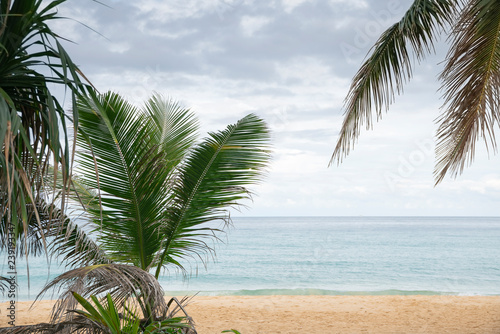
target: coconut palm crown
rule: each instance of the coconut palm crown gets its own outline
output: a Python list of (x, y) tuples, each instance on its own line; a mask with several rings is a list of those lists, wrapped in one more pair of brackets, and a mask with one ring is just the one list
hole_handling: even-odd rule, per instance
[(252, 114), (245, 117), (225, 130), (217, 133), (210, 133), (208, 138), (196, 145), (198, 122), (194, 114), (171, 101), (154, 94), (141, 109), (134, 106), (114, 92), (78, 101), (80, 124), (77, 144), (79, 145), (77, 173), (81, 173), (81, 181), (87, 188), (96, 190), (95, 196), (86, 203), (102, 248), (113, 262), (130, 264), (145, 270), (155, 269), (155, 277), (159, 275), (161, 267), (167, 263), (183, 268), (179, 260), (191, 252), (197, 253), (208, 248), (204, 240), (213, 236), (213, 228), (203, 227), (205, 223), (216, 221), (229, 221), (228, 208), (238, 205), (251, 194), (247, 186), (260, 180), (269, 162), (269, 134), (264, 121)]
[(440, 76), (444, 100), (443, 111), (438, 120), (435, 174), (436, 184), (443, 180), (447, 172), (456, 177), (473, 160), (476, 141), (483, 137), (487, 148), (496, 152), (496, 143), (494, 129), (500, 119), (499, 103), (500, 63), (500, 13), (497, 0), (415, 0), (401, 20), (390, 27), (382, 34), (373, 47), (371, 53), (358, 71), (353, 80), (345, 104), (345, 117), (330, 164), (335, 161), (339, 164), (350, 151), (360, 133), (361, 127), (372, 128), (373, 114), (380, 120), (382, 113), (394, 100), (395, 94), (402, 93), (404, 84), (411, 78), (415, 60), (419, 62), (430, 52), (434, 51), (434, 42), (443, 31), (449, 31), (450, 48), (445, 61), (445, 67)]
[[(57, 238), (57, 253), (62, 255), (67, 262), (84, 266), (67, 272), (48, 285), (43, 292), (57, 286), (64, 286), (66, 292), (53, 316), (55, 322), (65, 309), (72, 309), (76, 304), (70, 292), (74, 291), (86, 298), (109, 292), (121, 307), (133, 295), (139, 300), (144, 315), (150, 321), (164, 309), (163, 294), (153, 284), (164, 269), (175, 268), (186, 271), (186, 258), (200, 257), (213, 252), (213, 240), (230, 220), (229, 208), (242, 206), (242, 201), (252, 196), (248, 186), (259, 182), (265, 174), (270, 158), (270, 136), (265, 122), (252, 113), (222, 131), (211, 133), (203, 141), (197, 142), (198, 122), (193, 113), (158, 95), (154, 95), (139, 109), (117, 94), (109, 92), (105, 94), (91, 94), (77, 102), (79, 117), (77, 165), (78, 177), (74, 183), (82, 185), (79, 195), (87, 210), (87, 218), (90, 227), (71, 234), (71, 239)], [(79, 246), (79, 237), (85, 247)]]

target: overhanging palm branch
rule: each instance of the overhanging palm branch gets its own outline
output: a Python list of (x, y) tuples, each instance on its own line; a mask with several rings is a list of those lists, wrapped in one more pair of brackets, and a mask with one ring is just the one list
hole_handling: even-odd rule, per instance
[(496, 152), (496, 142), (494, 134), (495, 122), (498, 126), (500, 98), (498, 90), (500, 79), (500, 14), (498, 10), (498, 2), (493, 0), (445, 1), (424, 1), (416, 0), (401, 21), (388, 29), (378, 40), (371, 55), (355, 76), (346, 100), (346, 112), (339, 139), (329, 164), (336, 160), (339, 164), (348, 153), (358, 137), (363, 123), (370, 129), (374, 112), (380, 120), (383, 107), (387, 108), (393, 101), (395, 93), (401, 93), (403, 85), (412, 75), (412, 53), (419, 62), (432, 48), (436, 34), (444, 28), (451, 27), (451, 47), (446, 60), (446, 65), (440, 77), (443, 83), (444, 97), (444, 111), (437, 121), (439, 125), (437, 137), (435, 176), (436, 184), (443, 180), (448, 171), (454, 177), (463, 171), (464, 166), (473, 162), (476, 141), (480, 138), (484, 138), (486, 146)]
[(345, 102), (345, 116), (338, 141), (331, 159), (330, 165), (335, 159), (339, 164), (350, 151), (360, 133), (362, 127), (365, 123), (367, 129), (372, 127), (374, 113), (378, 121), (382, 116), (382, 109), (387, 110), (389, 106), (394, 100), (395, 93), (402, 93), (404, 84), (412, 77), (413, 55), (419, 62), (430, 52), (434, 49), (433, 45), (435, 36), (455, 18), (457, 1), (441, 0), (416, 0), (398, 23), (393, 25), (383, 33), (373, 47), (371, 54), (358, 71), (354, 78)]
[(435, 172), (437, 182), (441, 181), (447, 172), (455, 176), (463, 171), (464, 166), (472, 162), (474, 155), (476, 141), (480, 138), (484, 138), (485, 144), (495, 152), (497, 147), (494, 132), (495, 122), (498, 126), (500, 115), (500, 13), (497, 1), (470, 1), (468, 5), (462, 12), (453, 30), (451, 48), (447, 57), (446, 67), (440, 77), (443, 82), (444, 97), (446, 105), (446, 112), (439, 118), (438, 141), (436, 152), (438, 159)]
[(64, 215), (64, 219), (59, 219), (53, 220), (47, 229), (46, 235), (50, 241), (49, 249), (51, 253), (51, 256), (55, 257), (68, 268), (74, 268), (91, 265), (100, 264), (108, 264), (112, 262), (96, 242), (96, 240), (89, 235), (85, 228), (70, 219)]
[[(61, 191), (52, 194), (53, 203), (48, 203), (45, 199), (44, 193), (53, 191), (51, 187), (47, 186), (37, 193), (33, 204), (27, 203), (25, 208), (28, 216), (26, 226), (20, 225), (17, 230), (18, 238), (25, 241), (16, 243), (14, 250), (10, 249), (8, 244), (11, 240), (8, 235), (3, 234), (3, 230), (0, 230), (0, 249), (13, 251), (17, 257), (28, 256), (38, 256), (57, 257), (59, 262), (67, 267), (75, 267), (95, 264), (110, 263), (110, 261), (96, 243), (94, 239), (88, 234), (89, 230), (85, 228), (84, 220), (79, 218), (83, 213), (79, 204), (82, 197), (88, 202), (91, 195), (88, 190), (80, 186), (77, 179), (73, 178), (71, 184), (71, 194), (75, 197), (73, 203), (81, 212), (76, 216), (74, 211), (64, 212), (57, 204)], [(55, 177), (54, 168), (47, 168), (46, 185), (54, 180), (57, 189), (62, 188), (62, 180)], [(45, 253), (48, 245), (49, 254)], [(33, 213), (37, 211), (37, 216)], [(76, 223), (77, 219), (81, 222)], [(68, 214), (72, 216), (71, 220)]]
[[(23, 225), (23, 229), (27, 230), (30, 217), (29, 206), (35, 204), (35, 197), (40, 195), (41, 190), (44, 186), (43, 180), (50, 163), (61, 171), (64, 185), (68, 186), (71, 164), (71, 153), (69, 149), (65, 112), (58, 100), (50, 92), (49, 85), (63, 85), (73, 100), (87, 88), (81, 81), (82, 75), (60, 43), (61, 38), (52, 31), (48, 25), (52, 20), (59, 19), (55, 8), (66, 0), (53, 1), (31, 0), (0, 0), (0, 7), (0, 190), (1, 233), (8, 233), (9, 226)], [(71, 119), (76, 123), (78, 119), (76, 107)], [(35, 209), (32, 213), (39, 222), (38, 213)], [(62, 196), (62, 208), (65, 208), (65, 196)], [(27, 239), (20, 242), (27, 243)]]
[(9, 289), (11, 283), (10, 282), (9, 278), (2, 276), (0, 276), (0, 293), (3, 293)]

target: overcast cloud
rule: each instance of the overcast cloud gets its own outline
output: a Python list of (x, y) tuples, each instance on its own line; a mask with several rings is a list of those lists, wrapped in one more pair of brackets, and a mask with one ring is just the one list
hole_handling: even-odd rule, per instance
[(403, 15), (412, 1), (285, 0), (265, 1), (235, 0), (102, 0), (109, 8), (90, 0), (66, 2), (60, 11), (61, 15), (77, 20), (97, 32), (71, 20), (59, 21), (54, 29), (76, 43), (65, 46), (87, 76), (100, 91), (114, 90), (139, 104), (155, 91), (177, 100), (197, 113), (205, 131), (218, 130), (252, 112), (265, 118), (273, 131), (274, 158), (266, 181), (253, 189), (256, 195), (250, 209), (240, 213), (248, 216), (327, 215), (499, 215), (500, 179), (497, 156), (489, 157), (482, 147), (477, 153), (475, 163), (456, 179), (448, 178), (435, 188), (433, 179), (435, 119), (442, 103), (436, 79), (447, 49), (445, 37), (437, 46), (436, 53), (416, 68), (414, 77), (374, 130), (363, 132), (354, 150), (340, 166), (327, 167), (342, 120), (342, 107), (351, 79), (379, 34)]

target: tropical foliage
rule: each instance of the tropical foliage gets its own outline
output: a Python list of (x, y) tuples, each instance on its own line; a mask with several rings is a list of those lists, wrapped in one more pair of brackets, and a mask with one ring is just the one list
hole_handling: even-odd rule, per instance
[(211, 133), (202, 143), (196, 144), (198, 122), (193, 113), (180, 107), (175, 103), (155, 95), (139, 110), (116, 94), (109, 93), (104, 95), (82, 100), (78, 104), (80, 116), (80, 130), (78, 140), (80, 147), (79, 170), (82, 174), (81, 181), (88, 188), (98, 191), (97, 196), (86, 199), (89, 213), (99, 234), (98, 240), (102, 248), (113, 262), (130, 264), (145, 270), (154, 269), (156, 279), (165, 265), (169, 264), (185, 269), (180, 260), (188, 256), (211, 250), (205, 240), (212, 238), (217, 229), (206, 224), (215, 221), (229, 222), (228, 208), (234, 206), (250, 196), (247, 185), (260, 181), (269, 161), (269, 135), (265, 123), (255, 115), (249, 115), (219, 133)]
[[(66, 291), (58, 302), (50, 324), (10, 329), (11, 333), (31, 332), (56, 333), (65, 331), (106, 332), (191, 333), (192, 323), (183, 308), (186, 301), (178, 301), (174, 298), (165, 304), (162, 289), (157, 280), (162, 271), (172, 267), (185, 271), (186, 257), (201, 257), (214, 251), (209, 242), (230, 220), (228, 208), (242, 206), (242, 201), (251, 197), (247, 186), (260, 180), (269, 161), (269, 135), (265, 123), (254, 115), (248, 115), (223, 131), (212, 133), (201, 143), (196, 143), (198, 123), (192, 113), (157, 95), (152, 97), (143, 108), (136, 108), (116, 94), (97, 94), (82, 82), (82, 74), (61, 45), (61, 38), (49, 28), (48, 23), (58, 18), (56, 8), (67, 0), (0, 0), (0, 248), (21, 255), (38, 255), (47, 250), (62, 257), (71, 270), (51, 282), (42, 293), (53, 287), (67, 287)], [(91, 229), (85, 228), (71, 220), (65, 213), (67, 197), (70, 193), (85, 206)], [(71, 152), (69, 122), (78, 130), (79, 164), (80, 180), (71, 180), (74, 148)], [(71, 114), (65, 112), (62, 105), (49, 89), (58, 85), (64, 87), (73, 106)], [(135, 300), (144, 318), (140, 320), (126, 305), (131, 299)], [(74, 310), (75, 317), (66, 317), (63, 310)], [(78, 301), (86, 311), (75, 310)], [(181, 310), (185, 315), (182, 319), (175, 316)], [(84, 299), (90, 297), (95, 306)], [(106, 294), (101, 302), (97, 298)]]
[(135, 298), (145, 318), (146, 325), (165, 317), (166, 307), (163, 300), (163, 292), (157, 281), (163, 269), (176, 268), (185, 271), (186, 258), (199, 257), (213, 252), (210, 240), (217, 239), (217, 234), (230, 219), (228, 208), (240, 206), (251, 194), (247, 186), (261, 180), (269, 161), (269, 134), (265, 123), (255, 115), (249, 115), (222, 131), (209, 134), (208, 138), (196, 144), (198, 122), (193, 113), (156, 94), (141, 108), (135, 107), (117, 94), (109, 93), (102, 95), (94, 94), (77, 102), (80, 117), (78, 139), (78, 181), (86, 191), (79, 191), (80, 198), (88, 210), (88, 219), (93, 229), (86, 233), (81, 230), (69, 234), (71, 238), (57, 238), (57, 250), (70, 263), (87, 265), (72, 270), (60, 276), (46, 287), (45, 291), (51, 288), (64, 287), (65, 291), (53, 315), (53, 321), (60, 321), (65, 311), (76, 307), (71, 291), (88, 298), (92, 295), (111, 294), (118, 308), (123, 308), (131, 297)]
[[(55, 323), (42, 323), (34, 325), (7, 327), (0, 328), (0, 333), (5, 334), (33, 334), (37, 333), (50, 334), (64, 333), (107, 334), (196, 334), (192, 322), (188, 316), (176, 316), (177, 308), (173, 308), (174, 310), (169, 316), (157, 321), (152, 321), (149, 325), (145, 326), (143, 320), (139, 318), (132, 302), (122, 309), (118, 307), (109, 293), (101, 301), (94, 295), (90, 296), (91, 303), (73, 291), (72, 296), (79, 304), (81, 308), (67, 311), (72, 314), (77, 314), (72, 318)], [(174, 301), (178, 304), (178, 308), (185, 312), (181, 303), (176, 298), (172, 298), (167, 307)]]
[[(63, 192), (59, 199), (61, 209), (65, 207), (65, 191), (69, 183), (72, 156), (68, 139), (68, 120), (78, 123), (77, 107), (71, 115), (66, 115), (61, 104), (50, 90), (58, 86), (64, 87), (73, 102), (87, 88), (81, 81), (82, 75), (61, 44), (61, 38), (50, 29), (48, 25), (51, 21), (58, 19), (56, 7), (66, 1), (18, 0), (0, 0), (0, 202), (0, 249), (5, 250), (9, 247), (9, 240), (20, 241), (23, 245), (22, 251), (40, 251), (40, 243), (46, 248), (44, 234), (32, 233), (34, 226), (29, 223), (35, 221), (38, 225), (37, 231), (42, 233), (42, 218), (37, 209), (44, 203), (48, 203), (49, 207), (53, 200), (45, 194)], [(46, 183), (45, 177), (49, 167), (53, 169), (62, 181), (63, 187), (57, 190)], [(52, 210), (46, 218), (51, 218)]]
[(444, 69), (440, 76), (444, 98), (443, 112), (438, 121), (435, 178), (438, 184), (448, 172), (455, 176), (463, 171), (464, 167), (473, 160), (476, 141), (480, 138), (484, 138), (486, 146), (496, 151), (496, 143), (494, 129), (500, 119), (499, 109), (500, 57), (500, 14), (497, 1), (491, 0), (415, 0), (401, 20), (393, 25), (383, 33), (373, 47), (371, 54), (363, 64), (355, 76), (346, 99), (346, 112), (339, 138), (330, 163), (336, 160), (338, 164), (349, 153), (363, 126), (371, 127), (374, 113), (379, 120), (383, 112), (393, 101), (396, 93), (402, 93), (404, 84), (411, 78), (415, 60), (422, 61), (426, 55), (434, 50), (434, 43), (442, 31), (449, 31), (450, 49), (446, 58)]
[(141, 333), (148, 334), (163, 333), (180, 334), (182, 329), (190, 328), (184, 321), (184, 317), (174, 317), (166, 319), (162, 321), (157, 321), (150, 324), (142, 331), (140, 325), (141, 319), (136, 316), (135, 312), (131, 311), (127, 306), (125, 309), (125, 314), (120, 314), (110, 294), (106, 294), (106, 303), (101, 304), (98, 299), (94, 295), (90, 296), (95, 306), (76, 293), (73, 293), (74, 298), (82, 305), (85, 310), (76, 310), (72, 311), (82, 316), (73, 322), (78, 323), (80, 329), (88, 329), (99, 333), (122, 334), (132, 334)]

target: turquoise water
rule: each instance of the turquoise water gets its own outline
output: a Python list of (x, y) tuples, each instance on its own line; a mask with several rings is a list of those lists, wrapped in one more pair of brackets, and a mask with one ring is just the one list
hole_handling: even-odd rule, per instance
[[(225, 243), (216, 245), (217, 255), (215, 259), (210, 258), (206, 269), (200, 261), (190, 260), (188, 279), (183, 279), (183, 275), (175, 271), (165, 272), (160, 281), (167, 294), (235, 295), (306, 294), (349, 295), (410, 294), (500, 295), (500, 217), (250, 217), (233, 219), (234, 225), (222, 239)], [(63, 271), (53, 263), (48, 273), (46, 259), (31, 259), (30, 264), (30, 290), (27, 286), (25, 270), (22, 264), (18, 264), (20, 289), (18, 300), (33, 299), (48, 279)], [(47, 294), (46, 299), (54, 297)]]

